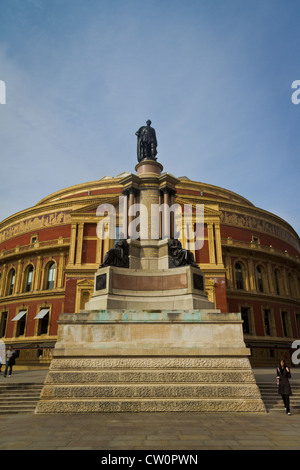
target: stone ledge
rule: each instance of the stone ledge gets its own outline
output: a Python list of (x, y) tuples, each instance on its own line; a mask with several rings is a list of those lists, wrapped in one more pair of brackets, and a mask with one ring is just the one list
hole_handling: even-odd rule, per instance
[(110, 369), (118, 370), (123, 369), (151, 369), (156, 370), (157, 368), (162, 369), (176, 369), (180, 368), (187, 369), (202, 369), (211, 371), (211, 369), (235, 371), (239, 370), (253, 374), (247, 357), (231, 357), (229, 362), (228, 358), (220, 357), (179, 357), (74, 357), (68, 357), (54, 358), (51, 363), (50, 367), (50, 371), (58, 371), (71, 369), (74, 370), (101, 369), (105, 370)]
[(65, 344), (65, 349), (56, 348), (53, 352), (53, 358), (74, 357), (107, 357), (115, 356), (124, 357), (128, 356), (139, 357), (146, 353), (150, 357), (168, 356), (172, 355), (175, 357), (184, 355), (188, 357), (197, 356), (215, 356), (217, 357), (221, 355), (225, 357), (230, 358), (235, 355), (249, 357), (250, 350), (242, 347), (230, 348), (221, 348), (219, 347), (214, 349), (207, 347), (200, 348), (192, 344), (188, 347), (184, 348), (179, 348), (175, 345), (172, 347), (167, 346), (162, 350), (159, 349), (160, 345), (158, 344), (156, 348), (152, 345), (142, 344), (137, 347), (131, 346), (127, 343), (122, 344), (118, 343), (106, 345), (105, 343), (101, 345), (97, 345), (93, 348), (84, 346), (80, 347), (77, 345)]
[(83, 384), (124, 383), (169, 383), (173, 382), (180, 383), (223, 383), (256, 383), (251, 371), (222, 371), (218, 370), (200, 371), (190, 369), (189, 371), (167, 370), (145, 370), (99, 371), (50, 371), (46, 379), (45, 384), (74, 384), (79, 383)]
[(103, 399), (100, 401), (91, 399), (91, 400), (84, 399), (78, 400), (61, 400), (57, 401), (53, 400), (40, 401), (37, 406), (36, 413), (93, 413), (98, 412), (103, 413), (107, 412), (111, 413), (116, 412), (118, 413), (123, 412), (195, 412), (199, 411), (204, 412), (239, 412), (266, 413), (262, 400), (254, 400), (234, 399), (230, 400), (212, 399), (203, 399), (161, 400), (156, 398), (155, 400), (115, 400), (107, 400)]
[(90, 398), (101, 399), (130, 398), (156, 398), (160, 399), (169, 398), (199, 399), (210, 398), (228, 398), (232, 399), (239, 398), (255, 398), (260, 399), (260, 393), (256, 384), (232, 384), (228, 385), (222, 384), (203, 384), (199, 385), (191, 384), (138, 384), (115, 384), (97, 385), (77, 384), (45, 385), (41, 397), (42, 400), (53, 399), (74, 399), (78, 398), (83, 399)]

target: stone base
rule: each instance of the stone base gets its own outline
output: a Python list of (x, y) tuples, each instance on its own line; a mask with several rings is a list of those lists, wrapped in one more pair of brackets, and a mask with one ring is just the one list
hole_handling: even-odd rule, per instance
[(205, 290), (204, 276), (201, 270), (190, 266), (185, 266), (174, 269), (161, 269), (153, 270), (131, 269), (110, 266), (101, 268), (95, 273), (94, 293), (89, 302), (86, 303), (85, 308), (86, 312), (93, 310), (126, 310), (131, 309), (136, 310), (179, 310), (214, 309), (214, 304), (208, 300)]
[(166, 311), (155, 312), (103, 311), (75, 314), (62, 314), (59, 321), (59, 335), (53, 358), (36, 411), (38, 413), (140, 412), (180, 412), (184, 411), (223, 412), (247, 412), (264, 413), (265, 409), (248, 359), (249, 351), (245, 348), (241, 327), (242, 323), (239, 314), (222, 314), (217, 311), (170, 312)]

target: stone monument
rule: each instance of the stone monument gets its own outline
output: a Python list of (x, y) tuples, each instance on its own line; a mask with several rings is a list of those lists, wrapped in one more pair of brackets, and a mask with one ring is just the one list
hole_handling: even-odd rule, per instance
[[(249, 352), (244, 343), (240, 313), (221, 313), (206, 296), (204, 275), (194, 259), (192, 252), (183, 248), (176, 236), (172, 212), (165, 210), (174, 203), (178, 180), (168, 173), (162, 173), (163, 167), (157, 160), (157, 144), (155, 131), (150, 127), (151, 121), (147, 121), (147, 125), (138, 130), (138, 163), (135, 168), (136, 173), (125, 176), (120, 182), (123, 186), (124, 204), (123, 236), (112, 249), (107, 252), (101, 265), (95, 274), (93, 296), (80, 313), (62, 313), (59, 318), (58, 339), (54, 350), (53, 359), (36, 409), (36, 413), (133, 412), (199, 411), (212, 412), (266, 412), (248, 358)], [(135, 238), (131, 232), (133, 219), (131, 208), (138, 202), (144, 208), (145, 216), (141, 218), (139, 236)], [(154, 218), (152, 208), (161, 207), (163, 202), (163, 209)], [(153, 238), (153, 233), (158, 233), (158, 237)]]

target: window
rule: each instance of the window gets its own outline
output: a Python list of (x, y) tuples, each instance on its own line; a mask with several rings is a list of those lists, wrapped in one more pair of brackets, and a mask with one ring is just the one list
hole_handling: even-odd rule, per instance
[(266, 309), (265, 308), (263, 312), (264, 318), (264, 323), (265, 331), (265, 335), (270, 336), (271, 334), (270, 317), (270, 310)]
[(49, 264), (47, 272), (46, 290), (49, 290), (54, 288), (55, 277), (56, 267), (54, 262), (53, 262)]
[(250, 328), (250, 309), (247, 307), (241, 307), (241, 315), (243, 322), (243, 333), (245, 334), (249, 334), (251, 333)]
[(243, 272), (243, 271), (242, 267), (240, 263), (236, 263), (235, 266), (235, 272), (236, 288), (239, 289), (244, 289)]
[(38, 241), (38, 237), (39, 236), (35, 235), (31, 237), (31, 242), (29, 243), (33, 246), (31, 247), (34, 247)]
[(263, 279), (262, 271), (260, 266), (258, 266), (256, 267), (257, 283), (259, 292), (264, 292), (264, 288)]
[(17, 325), (16, 336), (23, 336), (25, 332), (26, 320), (26, 314), (18, 321)]
[(5, 337), (7, 322), (8, 316), (8, 312), (3, 312), (1, 313), (0, 324), (0, 337)]
[(38, 320), (37, 335), (44, 335), (48, 333), (49, 319), (49, 307), (45, 307), (47, 308), (42, 308), (36, 316), (37, 317), (34, 318)]
[(17, 322), (16, 326), (15, 335), (16, 337), (21, 336), (23, 336), (25, 333), (26, 321), (26, 316), (27, 312), (26, 310), (22, 310), (18, 312), (18, 314), (11, 320)]
[(25, 292), (30, 292), (32, 290), (33, 274), (33, 267), (32, 265), (27, 268), (25, 276)]
[(15, 270), (13, 269), (9, 272), (8, 279), (8, 284), (7, 295), (12, 295), (13, 293), (15, 281)]

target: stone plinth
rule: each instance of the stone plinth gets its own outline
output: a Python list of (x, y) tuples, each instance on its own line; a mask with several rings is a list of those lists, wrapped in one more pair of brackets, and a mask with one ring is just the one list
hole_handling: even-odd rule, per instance
[(62, 314), (59, 321), (59, 336), (54, 352), (54, 357), (36, 411), (40, 413), (132, 412), (200, 411), (211, 412), (266, 412), (247, 357), (249, 353), (242, 339), (242, 322), (239, 314), (222, 314), (217, 311), (198, 310), (200, 311), (103, 311), (75, 314)]
[(135, 168), (136, 171), (138, 176), (141, 176), (147, 174), (152, 174), (160, 176), (163, 169), (163, 167), (159, 162), (152, 160), (147, 160), (145, 159), (137, 164)]
[(101, 310), (124, 309), (143, 310), (164, 309), (175, 310), (214, 309), (214, 304), (207, 299), (205, 292), (204, 277), (200, 269), (194, 268), (190, 266), (185, 266), (174, 269), (158, 269), (140, 270), (121, 268), (109, 266), (98, 270), (95, 276), (94, 294), (89, 302), (85, 305), (86, 313), (90, 310)]

